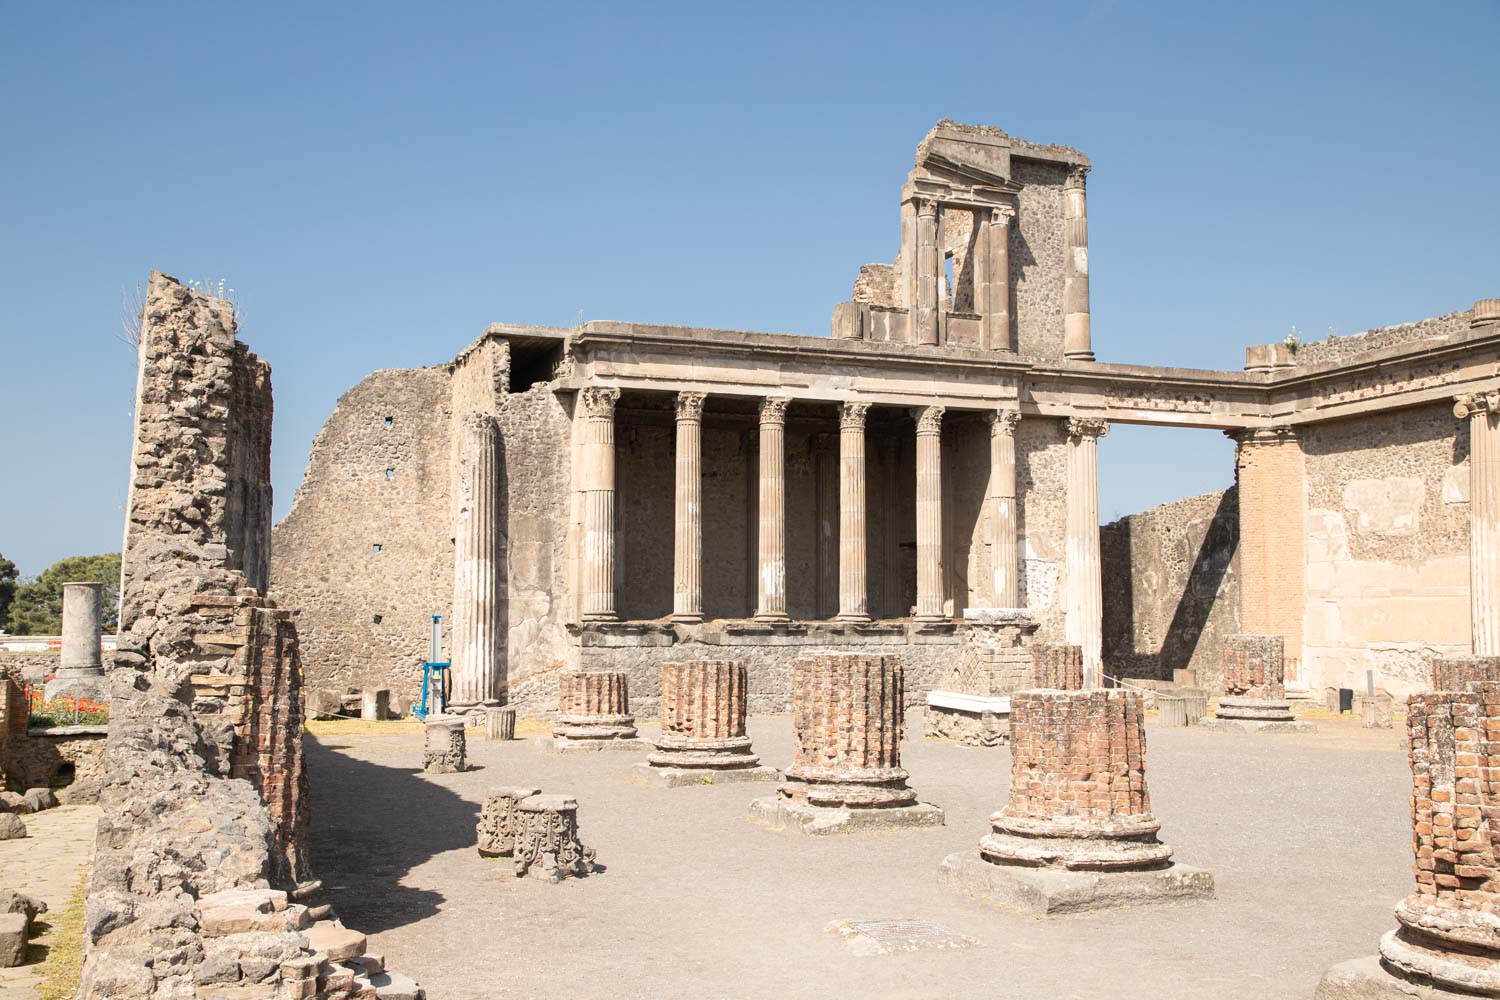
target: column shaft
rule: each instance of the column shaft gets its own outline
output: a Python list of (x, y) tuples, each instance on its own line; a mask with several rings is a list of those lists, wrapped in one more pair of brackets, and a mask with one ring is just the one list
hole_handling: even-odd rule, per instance
[(1500, 392), (1459, 397), (1454, 414), (1469, 419), (1470, 441), (1471, 514), (1470, 535), (1471, 561), (1471, 622), (1473, 654), (1477, 656), (1500, 656)]
[(703, 620), (701, 563), (702, 547), (701, 419), (705, 396), (702, 392), (681, 392), (676, 397), (676, 444), (673, 619), (687, 624)]
[(944, 406), (928, 406), (919, 410), (917, 423), (916, 490), (918, 585), (916, 619), (926, 621), (943, 621), (945, 604), (943, 554), (943, 503), (941, 449), (941, 426)]
[(869, 404), (860, 402), (843, 403), (840, 434), (840, 496), (839, 621), (860, 622), (869, 621), (867, 567), (866, 479), (865, 423)]
[(615, 587), (616, 504), (615, 487), (614, 411), (620, 392), (615, 388), (589, 387), (580, 392), (580, 404), (583, 409), (580, 470), (583, 496), (582, 606), (581, 617), (586, 621), (613, 620), (617, 617)]
[(1064, 356), (1070, 359), (1091, 361), (1095, 359), (1091, 346), (1085, 180), (1088, 168), (1075, 166), (1070, 172), (1064, 187), (1065, 264), (1064, 269)]
[(1065, 631), (1067, 642), (1082, 648), (1086, 687), (1102, 687), (1102, 586), (1097, 487), (1097, 440), (1108, 432), (1108, 422), (1095, 419), (1070, 418), (1068, 422), (1066, 540), (1067, 601)]
[(942, 265), (938, 245), (937, 202), (929, 200), (919, 202), (917, 220), (917, 259), (913, 264), (916, 269), (917, 304), (912, 318), (916, 329), (916, 343), (935, 346), (939, 341), (939, 304), (938, 300), (939, 276)]
[(464, 415), (458, 429), (459, 476), (454, 531), (454, 582), (452, 624), (452, 696), (449, 704), (457, 710), (497, 704), (501, 701), (505, 650), (502, 642), (508, 625), (504, 620), (504, 556), (500, 539), (500, 432), (495, 416), (474, 412)]
[(991, 472), (989, 484), (989, 500), (992, 536), (992, 606), (1002, 608), (1020, 608), (1017, 520), (1015, 432), (1020, 420), (1019, 411), (1000, 411), (991, 415)]
[(787, 619), (785, 568), (785, 510), (784, 433), (787, 398), (764, 399), (761, 409), (759, 455), (758, 601), (755, 619), (760, 620), (783, 620)]
[(980, 305), (983, 347), (994, 350), (1013, 350), (1009, 305), (1010, 295), (1009, 231), (1014, 209), (1003, 208), (994, 210), (985, 226), (982, 285), (983, 295)]

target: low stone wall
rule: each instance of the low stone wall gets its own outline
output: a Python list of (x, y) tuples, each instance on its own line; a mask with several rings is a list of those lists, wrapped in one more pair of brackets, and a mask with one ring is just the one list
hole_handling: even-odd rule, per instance
[(20, 791), (35, 787), (52, 787), (62, 802), (69, 804), (97, 802), (103, 773), (107, 726), (62, 726), (31, 729), (21, 737), (11, 737), (5, 742), (3, 767), (7, 790)]

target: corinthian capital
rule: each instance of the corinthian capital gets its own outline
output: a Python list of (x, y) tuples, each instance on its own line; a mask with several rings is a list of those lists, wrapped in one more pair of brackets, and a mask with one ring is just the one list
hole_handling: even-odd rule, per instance
[(1108, 421), (1102, 418), (1072, 417), (1066, 419), (1066, 430), (1069, 438), (1098, 438), (1107, 436), (1109, 428)]
[(917, 412), (917, 434), (937, 434), (941, 432), (941, 422), (946, 408), (938, 404), (919, 408)]
[(1064, 185), (1065, 189), (1080, 189), (1085, 187), (1086, 177), (1090, 168), (1080, 165), (1075, 165), (1069, 168), (1066, 180)]
[(696, 421), (701, 419), (706, 394), (701, 392), (689, 392), (685, 391), (678, 393), (675, 399), (675, 408), (677, 419), (681, 421)]
[(770, 424), (784, 424), (787, 406), (790, 401), (787, 397), (767, 397), (762, 402), (760, 410), (760, 421), (761, 425)]
[(580, 394), (581, 401), (586, 415), (590, 417), (609, 418), (613, 416), (616, 404), (620, 395), (620, 389), (613, 387), (605, 387), (591, 386), (583, 389)]
[(1500, 392), (1490, 391), (1491, 392), (1463, 394), (1455, 397), (1454, 415), (1459, 418), (1469, 417), (1478, 414), (1500, 414)]
[(1017, 410), (997, 410), (987, 414), (986, 419), (990, 422), (992, 436), (1008, 436), (1013, 435), (1021, 420), (1021, 413)]
[(864, 430), (867, 414), (871, 404), (864, 402), (849, 401), (842, 404), (840, 423), (842, 428)]

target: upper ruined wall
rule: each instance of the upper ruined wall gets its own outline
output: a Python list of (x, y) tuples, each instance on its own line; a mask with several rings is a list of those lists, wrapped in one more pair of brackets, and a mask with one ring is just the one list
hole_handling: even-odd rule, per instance
[(1426, 344), (1439, 342), (1469, 329), (1471, 314), (1468, 310), (1413, 322), (1378, 328), (1346, 336), (1336, 336), (1300, 344), (1294, 354), (1297, 367), (1330, 364), (1347, 364), (1355, 362), (1372, 353), (1394, 347), (1418, 348)]

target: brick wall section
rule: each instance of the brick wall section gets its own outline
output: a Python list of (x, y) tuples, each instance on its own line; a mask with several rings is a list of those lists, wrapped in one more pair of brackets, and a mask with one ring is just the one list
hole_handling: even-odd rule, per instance
[(1224, 693), (1231, 696), (1277, 700), (1284, 699), (1284, 642), (1281, 636), (1269, 635), (1235, 635), (1225, 639), (1223, 651), (1223, 675)]
[(1083, 663), (1081, 647), (1075, 645), (1043, 644), (1032, 648), (1030, 687), (1070, 691), (1083, 689)]
[(800, 772), (835, 773), (900, 767), (900, 742), (904, 725), (902, 662), (898, 656), (817, 655), (798, 658), (794, 666), (793, 719), (796, 742), (793, 767)]
[(559, 676), (559, 699), (560, 713), (567, 717), (629, 716), (628, 675), (622, 672), (599, 672), (597, 673), (563, 674)]
[(748, 673), (743, 661), (696, 660), (681, 662), (663, 662), (660, 671), (662, 693), (661, 710), (662, 739), (679, 743), (695, 740), (723, 740), (744, 737), (746, 732)]
[(1464, 691), (1471, 682), (1500, 682), (1500, 657), (1484, 657), (1468, 656), (1434, 659), (1432, 666), (1432, 690), (1436, 692)]
[(1146, 783), (1144, 715), (1140, 693), (1127, 690), (1027, 691), (1012, 696), (1011, 722), (1012, 784), (1007, 815), (1041, 819), (1073, 817), (1102, 821), (1117, 816), (1137, 816), (1150, 813), (1150, 801)]
[(1236, 463), (1239, 509), (1239, 565), (1241, 573), (1241, 607), (1240, 626), (1246, 633), (1282, 636), (1292, 653), (1300, 658), (1303, 640), (1306, 494), (1303, 453), (1295, 436), (1289, 433), (1256, 436), (1247, 432), (1237, 449)]

